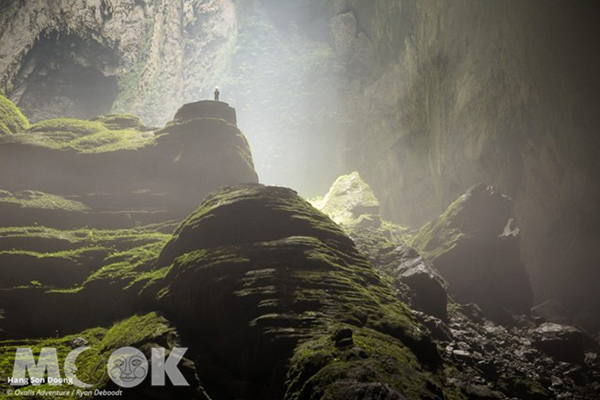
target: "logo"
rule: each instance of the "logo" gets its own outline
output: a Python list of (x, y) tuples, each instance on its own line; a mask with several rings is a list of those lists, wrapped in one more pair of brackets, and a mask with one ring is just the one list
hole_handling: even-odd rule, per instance
[(145, 356), (137, 349), (130, 347), (124, 347), (113, 352), (108, 361), (108, 367), (110, 379), (118, 385), (127, 388), (133, 387), (138, 385), (143, 381), (147, 374), (148, 368), (148, 362)]
[[(64, 378), (61, 374), (56, 348), (41, 348), (37, 363), (30, 348), (17, 348), (12, 376), (7, 381), (12, 386), (39, 385), (43, 384), (54, 385), (72, 385), (82, 389), (91, 389), (107, 372), (110, 379), (119, 386), (125, 388), (135, 387), (143, 382), (150, 372), (152, 386), (165, 386), (167, 375), (174, 386), (190, 386), (178, 369), (178, 365), (188, 348), (173, 348), (167, 358), (165, 348), (151, 348), (151, 363), (140, 350), (130, 347), (125, 347), (115, 350), (110, 356), (104, 367), (104, 358), (90, 347), (80, 347), (70, 352), (65, 359), (63, 366)], [(85, 358), (86, 369), (78, 371), (77, 362), (79, 357)]]

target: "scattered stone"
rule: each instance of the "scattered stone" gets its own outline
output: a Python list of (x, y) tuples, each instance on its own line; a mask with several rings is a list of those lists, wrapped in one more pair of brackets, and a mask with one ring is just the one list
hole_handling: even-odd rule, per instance
[(471, 361), (472, 359), (472, 357), (470, 353), (464, 350), (453, 350), (453, 356), (457, 358), (459, 360), (465, 362)]

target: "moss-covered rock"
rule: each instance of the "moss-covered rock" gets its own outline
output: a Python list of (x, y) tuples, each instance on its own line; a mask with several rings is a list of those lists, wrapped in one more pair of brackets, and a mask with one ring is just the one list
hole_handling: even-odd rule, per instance
[[(142, 301), (137, 294), (144, 285), (162, 275), (152, 269), (153, 263), (170, 235), (147, 230), (97, 230), (93, 229), (59, 230), (43, 227), (15, 227), (0, 229), (0, 298), (5, 314), (1, 324), (6, 334), (14, 337), (47, 336), (57, 330), (61, 332), (75, 332), (90, 326), (109, 323), (117, 318), (122, 318), (142, 308)], [(35, 311), (36, 318), (22, 318), (29, 314)], [(68, 313), (56, 311), (69, 309)]]
[(45, 148), (57, 150), (68, 150), (83, 154), (104, 153), (125, 150), (135, 150), (154, 144), (155, 136), (151, 129), (142, 125), (138, 118), (125, 115), (116, 115), (97, 118), (93, 120), (85, 120), (69, 118), (56, 118), (42, 121), (31, 125), (27, 132), (10, 138), (2, 143), (19, 143), (38, 146)]
[(426, 257), (449, 283), (449, 289), (459, 302), (474, 302), (480, 305), (490, 317), (505, 320), (505, 309), (521, 313), (529, 313), (533, 298), (530, 282), (524, 267), (520, 260), (519, 229), (512, 229), (510, 217), (512, 201), (487, 185), (477, 184), (450, 205), (440, 217), (422, 227), (413, 239), (412, 245)]
[(37, 223), (60, 228), (92, 227), (114, 229), (161, 223), (183, 218), (195, 209), (205, 195), (221, 186), (240, 183), (254, 183), (258, 181), (249, 145), (241, 131), (235, 125), (235, 110), (222, 102), (199, 102), (184, 106), (173, 121), (159, 130), (144, 126), (137, 117), (129, 115), (107, 115), (88, 120), (57, 118), (41, 121), (31, 126), (27, 132), (0, 136), (0, 188), (13, 193), (0, 193), (0, 205), (7, 208), (0, 218), (0, 222), (7, 226), (25, 226)]
[(29, 127), (29, 123), (27, 119), (15, 104), (7, 98), (5, 97), (3, 93), (0, 93), (0, 136), (8, 135), (26, 131)]
[(303, 236), (314, 237), (324, 242), (336, 243), (346, 246), (352, 246), (352, 242), (335, 223), (323, 214), (315, 210), (309, 203), (298, 196), (293, 190), (280, 187), (267, 187), (257, 184), (225, 187), (213, 192), (204, 199), (200, 207), (185, 220), (175, 232), (173, 239), (167, 245), (161, 255), (161, 263), (167, 264), (173, 261), (179, 255), (202, 248), (243, 244), (277, 240), (293, 236)]
[[(239, 185), (220, 189), (207, 197), (198, 210), (181, 225), (161, 254), (157, 265), (169, 265), (167, 276), (144, 290), (157, 294), (162, 308), (185, 334), (195, 338), (201, 380), (206, 379), (208, 394), (226, 398), (246, 397), (299, 399), (304, 398), (331, 398), (332, 393), (345, 393), (360, 382), (385, 385), (392, 391), (408, 396), (442, 398), (433, 388), (440, 384), (429, 376), (427, 366), (434, 369), (440, 360), (436, 348), (425, 336), (407, 308), (396, 297), (393, 289), (358, 252), (338, 226), (290, 189), (257, 185)], [(342, 327), (354, 333), (356, 350), (347, 352), (335, 346), (335, 336)]]
[(10, 288), (16, 286), (41, 285), (39, 286), (68, 288), (84, 281), (99, 265), (109, 252), (106, 248), (99, 247), (84, 248), (74, 250), (51, 253), (42, 253), (31, 251), (13, 250), (0, 252), (0, 288)]
[(12, 193), (0, 189), (0, 205), (11, 204), (20, 206), (20, 208), (29, 209), (61, 210), (70, 211), (78, 211), (80, 212), (88, 210), (88, 207), (78, 201), (66, 199), (66, 198), (59, 196), (31, 190)]
[[(71, 194), (66, 197), (39, 191), (26, 190), (13, 192), (0, 190), (0, 226), (26, 227), (34, 225), (49, 226), (59, 229), (71, 229), (92, 226), (97, 229), (122, 229), (126, 228), (152, 225), (157, 228), (164, 227), (172, 230), (174, 226), (168, 227), (171, 220), (177, 217), (176, 213), (172, 211), (159, 206), (149, 193), (125, 193), (117, 196), (103, 193), (77, 195)], [(144, 202), (143, 207), (136, 206), (136, 200)], [(116, 209), (116, 203), (121, 205), (122, 209)], [(82, 201), (90, 202), (85, 205)], [(106, 199), (106, 203), (101, 202)]]
[[(181, 347), (181, 341), (175, 328), (163, 317), (151, 311), (151, 313), (135, 315), (115, 323), (108, 327), (97, 327), (67, 336), (0, 342), (0, 374), (4, 377), (12, 376), (16, 347), (30, 347), (35, 356), (45, 347), (55, 348), (57, 352), (61, 376), (66, 377), (62, 368), (66, 357), (74, 348), (86, 346), (91, 348), (78, 356), (76, 375), (81, 381), (93, 387), (86, 389), (80, 389), (79, 394), (73, 385), (67, 383), (55, 386), (45, 384), (19, 388), (24, 392), (32, 388), (34, 392), (46, 391), (51, 393), (47, 395), (40, 394), (26, 397), (34, 399), (92, 399), (96, 389), (116, 392), (119, 388), (110, 379), (106, 372), (107, 361), (113, 351), (127, 346), (139, 349), (146, 357), (151, 367), (151, 348), (162, 347), (169, 351), (176, 347)], [(196, 376), (194, 365), (185, 357), (177, 366), (190, 386), (184, 387), (163, 386), (163, 387), (150, 386), (149, 373), (139, 386), (124, 391), (122, 395), (128, 398), (148, 398), (148, 396), (164, 396), (164, 398), (180, 398), (207, 399)], [(0, 386), (2, 392), (15, 388), (8, 385), (5, 379), (1, 379)], [(60, 391), (67, 394), (51, 394)]]

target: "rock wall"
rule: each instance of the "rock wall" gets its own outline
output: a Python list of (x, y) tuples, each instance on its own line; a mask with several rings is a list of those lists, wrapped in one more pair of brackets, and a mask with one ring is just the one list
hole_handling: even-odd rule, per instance
[[(457, 196), (478, 180), (492, 184), (515, 200), (515, 218), (522, 231), (522, 258), (531, 274), (538, 299), (556, 297), (576, 308), (589, 308), (598, 301), (596, 293), (600, 272), (596, 266), (600, 217), (598, 206), (598, 115), (597, 110), (600, 82), (596, 73), (600, 64), (593, 46), (593, 37), (597, 37), (597, 25), (593, 21), (596, 3), (492, 1), (488, 2), (340, 1), (331, 25), (334, 38), (342, 35), (340, 26), (356, 26), (350, 46), (357, 46), (361, 35), (367, 36), (374, 49), (374, 64), (366, 73), (356, 74), (356, 65), (347, 64), (350, 81), (346, 97), (349, 112), (355, 116), (354, 130), (347, 135), (348, 149), (346, 163), (359, 171), (372, 186), (381, 202), (384, 215), (416, 228), (438, 214)], [(346, 24), (332, 23), (343, 18)]]
[(140, 116), (146, 124), (160, 125), (165, 123), (183, 103), (198, 100), (202, 90), (214, 84), (215, 75), (222, 70), (223, 58), (229, 51), (235, 39), (236, 16), (232, 2), (228, 0), (189, 0), (178, 2), (159, 0), (86, 0), (76, 3), (65, 1), (30, 1), (25, 3), (11, 0), (0, 5), (0, 86), (32, 121), (58, 116), (88, 118), (111, 111), (133, 113)]

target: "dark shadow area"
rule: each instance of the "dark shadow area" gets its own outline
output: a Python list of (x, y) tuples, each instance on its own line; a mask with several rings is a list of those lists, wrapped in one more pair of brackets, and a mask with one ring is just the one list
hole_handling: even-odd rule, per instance
[(109, 112), (119, 90), (115, 73), (118, 62), (118, 56), (115, 50), (93, 40), (85, 40), (75, 35), (54, 31), (41, 35), (27, 55), (16, 78), (14, 89), (8, 94), (19, 106), (32, 122), (53, 117), (57, 115), (82, 118), (89, 118)]

